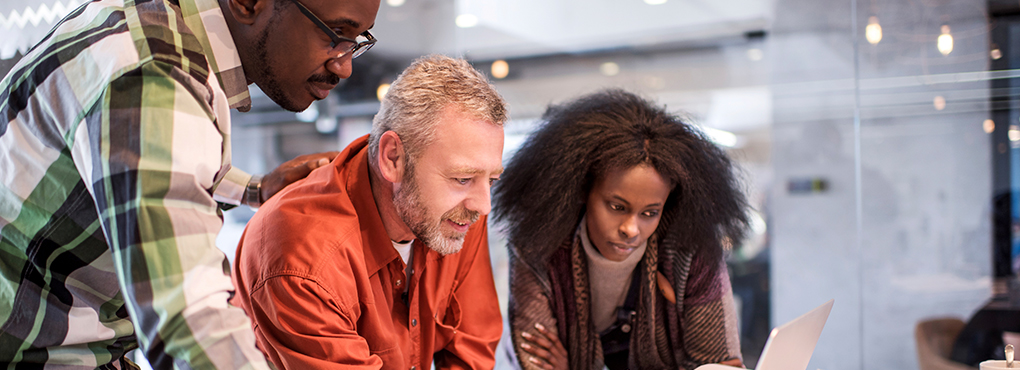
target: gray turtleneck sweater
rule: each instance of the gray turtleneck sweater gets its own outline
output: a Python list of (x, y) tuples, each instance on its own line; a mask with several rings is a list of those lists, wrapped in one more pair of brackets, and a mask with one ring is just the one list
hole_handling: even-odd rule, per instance
[(591, 316), (595, 326), (596, 332), (601, 332), (611, 326), (616, 320), (615, 310), (624, 303), (630, 285), (634, 270), (641, 260), (647, 245), (647, 240), (623, 261), (613, 261), (606, 258), (594, 247), (590, 241), (586, 226), (586, 217), (582, 217), (578, 230), (587, 259), (591, 291)]

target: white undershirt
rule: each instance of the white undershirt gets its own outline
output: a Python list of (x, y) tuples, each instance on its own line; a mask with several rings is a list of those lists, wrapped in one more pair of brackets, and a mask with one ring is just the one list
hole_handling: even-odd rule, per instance
[(412, 269), (411, 267), (411, 263), (413, 255), (413, 239), (405, 243), (399, 243), (395, 241), (391, 241), (394, 247), (397, 251), (401, 258), (405, 264), (405, 279), (404, 290), (406, 291), (408, 286), (410, 285), (410, 277)]

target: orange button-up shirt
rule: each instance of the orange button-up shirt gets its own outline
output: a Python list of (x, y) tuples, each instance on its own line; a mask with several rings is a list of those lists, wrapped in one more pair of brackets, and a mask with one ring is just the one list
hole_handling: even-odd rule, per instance
[[(462, 251), (443, 257), (417, 240), (413, 243), (412, 277), (406, 282), (405, 265), (386, 233), (371, 192), (366, 135), (351, 144), (330, 164), (314, 171), (305, 179), (289, 186), (268, 201), (249, 222), (237, 251), (234, 273), (237, 294), (233, 302), (243, 308), (252, 319), (258, 345), (276, 366), (289, 369), (327, 369), (352, 368), (428, 370), (434, 359), (438, 369), (491, 369), (494, 365), (494, 351), (503, 330), (488, 252), (486, 218), (481, 218), (468, 230)], [(408, 283), (407, 304), (400, 298)]]

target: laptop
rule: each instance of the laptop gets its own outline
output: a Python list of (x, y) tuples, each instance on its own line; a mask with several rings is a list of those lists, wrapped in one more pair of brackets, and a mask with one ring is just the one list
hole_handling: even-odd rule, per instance
[[(830, 300), (820, 306), (787, 323), (772, 330), (757, 364), (755, 370), (806, 370), (808, 364), (825, 323), (835, 300)], [(706, 364), (699, 367), (695, 370), (730, 370), (738, 368), (730, 366), (718, 364)]]

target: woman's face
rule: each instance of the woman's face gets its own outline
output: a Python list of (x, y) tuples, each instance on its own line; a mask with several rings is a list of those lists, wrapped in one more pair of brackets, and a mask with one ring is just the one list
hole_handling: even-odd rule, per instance
[(589, 239), (602, 256), (613, 261), (623, 261), (651, 236), (658, 226), (663, 208), (671, 189), (666, 182), (654, 168), (645, 163), (634, 167), (609, 172), (596, 182), (588, 197), (586, 223)]

